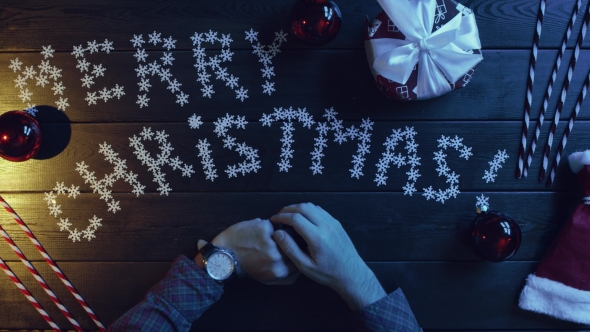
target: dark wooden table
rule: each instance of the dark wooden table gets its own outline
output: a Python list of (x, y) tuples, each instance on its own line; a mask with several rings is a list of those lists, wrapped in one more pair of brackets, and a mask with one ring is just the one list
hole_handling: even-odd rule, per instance
[[(39, 158), (18, 164), (0, 160), (0, 193), (17, 211), (105, 324), (109, 324), (139, 301), (148, 289), (165, 274), (172, 260), (180, 254), (195, 256), (198, 238), (210, 239), (233, 223), (258, 217), (267, 219), (285, 205), (309, 201), (319, 204), (341, 221), (358, 250), (389, 292), (401, 286), (424, 330), (589, 330), (590, 328), (523, 311), (516, 306), (527, 275), (532, 272), (581, 194), (566, 162), (561, 162), (554, 186), (547, 188), (537, 181), (542, 153), (538, 148), (527, 179), (514, 179), (529, 59), (539, 0), (460, 0), (475, 12), (485, 57), (467, 87), (438, 98), (419, 102), (399, 102), (386, 99), (374, 86), (365, 57), (364, 40), (365, 16), (373, 17), (381, 10), (376, 1), (337, 0), (343, 15), (343, 28), (336, 39), (323, 47), (308, 46), (291, 35), (273, 60), (275, 91), (271, 96), (262, 93), (261, 65), (244, 33), (254, 28), (262, 44), (271, 45), (276, 31), (288, 29), (288, 17), (293, 1), (248, 0), (212, 1), (72, 1), (3, 1), (0, 5), (0, 112), (26, 108), (28, 103), (56, 107), (52, 78), (44, 88), (31, 79), (27, 80), (32, 100), (23, 103), (14, 82), (27, 66), (39, 66), (44, 60), (42, 45), (57, 50), (49, 63), (59, 68), (69, 105), (64, 112), (38, 106), (46, 143)], [(244, 279), (227, 286), (225, 295), (193, 326), (198, 329), (351, 330), (346, 306), (333, 292), (302, 277), (293, 287), (266, 286)], [(345, 127), (358, 126), (365, 117), (374, 122), (370, 146), (360, 179), (349, 176), (358, 141), (336, 144), (330, 132), (322, 161), (324, 174), (313, 175), (309, 166), (317, 132), (294, 122), (292, 169), (280, 173), (282, 131), (280, 123), (264, 127), (259, 119), (279, 107), (305, 108), (315, 121), (323, 121), (324, 110), (333, 107)], [(514, 257), (503, 263), (484, 263), (472, 251), (467, 240), (477, 195), (489, 196), (492, 209), (509, 213), (522, 227), (522, 246)], [(202, 97), (190, 36), (211, 30), (232, 36), (233, 61), (225, 64), (229, 73), (240, 78), (239, 84), (249, 91), (249, 98), (240, 102), (234, 91), (211, 75), (215, 92), (211, 98)], [(154, 31), (178, 41), (170, 52), (175, 59), (169, 70), (190, 102), (181, 107), (165, 82), (150, 74), (149, 106), (141, 107), (136, 102), (139, 94), (136, 51), (129, 39), (141, 34), (145, 40)], [(575, 1), (548, 0), (541, 38), (533, 97), (531, 135), (556, 54)], [(172, 192), (161, 196), (151, 171), (136, 156), (128, 138), (141, 133), (144, 127), (167, 132), (173, 153), (196, 172), (184, 178), (181, 171), (161, 166)], [(389, 168), (386, 186), (376, 186), (377, 164), (391, 130), (414, 126), (421, 165), (416, 194), (403, 195), (409, 166)], [(121, 203), (115, 215), (75, 169), (82, 160), (100, 180), (114, 168), (98, 150), (106, 141), (145, 187), (145, 193), (136, 197), (130, 184), (121, 179), (113, 183), (111, 199)], [(444, 178), (437, 175), (434, 157), (440, 135), (461, 137), (474, 154), (467, 162), (448, 149), (447, 165), (460, 176), (459, 195), (442, 203), (421, 196), (424, 187), (447, 188)], [(0, 275), (0, 329), (45, 329), (50, 328), (8, 279)], [(10, 217), (0, 214), (0, 222), (33, 263), (84, 328), (96, 328)], [(258, 151), (261, 169), (229, 179), (225, 167), (242, 162), (244, 157), (226, 148), (213, 123), (227, 114), (246, 118), (245, 129), (230, 128), (228, 134)], [(0, 254), (62, 328), (72, 328), (6, 244), (0, 246)], [(114, 52), (84, 52), (84, 60), (107, 69), (91, 88), (83, 87), (73, 46), (112, 40)], [(590, 65), (589, 40), (585, 41), (557, 132), (560, 139)], [(583, 105), (564, 154), (590, 147), (590, 113), (588, 101)], [(87, 230), (89, 217), (103, 218), (92, 239), (73, 242), (56, 223), (67, 217), (72, 229)], [(63, 213), (53, 217), (43, 197), (59, 184), (79, 186), (81, 193), (76, 199), (59, 194), (56, 200)], [(124, 87), (125, 96), (87, 105), (87, 92), (117, 85)], [(207, 181), (197, 144), (206, 138), (219, 177)], [(492, 183), (481, 179), (497, 151), (506, 149), (509, 157)], [(544, 144), (558, 96), (554, 92), (539, 143)], [(147, 61), (159, 60), (167, 49), (145, 43)], [(199, 129), (190, 129), (187, 119), (195, 113), (203, 122)], [(159, 152), (157, 141), (143, 142), (154, 159)], [(208, 57), (220, 54), (220, 43), (206, 44)], [(563, 64), (554, 91), (560, 91), (566, 71)], [(16, 57), (23, 63), (21, 71), (8, 68)], [(572, 55), (573, 37), (564, 61)], [(579, 18), (573, 36), (581, 29)]]

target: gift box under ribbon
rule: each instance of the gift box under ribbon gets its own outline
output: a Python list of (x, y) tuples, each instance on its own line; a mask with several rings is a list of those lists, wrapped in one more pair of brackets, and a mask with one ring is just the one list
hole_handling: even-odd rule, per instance
[(384, 10), (370, 23), (367, 18), (367, 31), (365, 41), (365, 47), (369, 64), (377, 86), (382, 92), (390, 98), (409, 100), (433, 98), (464, 86), (469, 82), (477, 64), (483, 59), (480, 51), (481, 47), (478, 31), (473, 12), (468, 8), (451, 0), (377, 0)]

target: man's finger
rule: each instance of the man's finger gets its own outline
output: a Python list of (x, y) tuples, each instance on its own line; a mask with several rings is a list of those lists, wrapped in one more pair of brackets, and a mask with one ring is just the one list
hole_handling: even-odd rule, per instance
[(274, 232), (273, 237), (283, 252), (294, 264), (300, 271), (310, 268), (312, 264), (310, 257), (305, 254), (299, 247), (290, 235), (282, 230)]
[(279, 279), (266, 283), (268, 285), (291, 285), (295, 283), (298, 278), (301, 274), (301, 272), (297, 271), (284, 278)]
[(316, 238), (317, 230), (316, 226), (307, 219), (302, 215), (298, 213), (282, 213), (275, 215), (270, 218), (271, 222), (277, 223), (281, 223), (287, 225), (292, 226), (295, 231), (304, 239), (307, 244), (314, 243)]
[(311, 203), (302, 203), (300, 204), (290, 205), (283, 208), (279, 213), (298, 213), (302, 215), (312, 223), (315, 225), (319, 225), (322, 221), (323, 214), (318, 207)]

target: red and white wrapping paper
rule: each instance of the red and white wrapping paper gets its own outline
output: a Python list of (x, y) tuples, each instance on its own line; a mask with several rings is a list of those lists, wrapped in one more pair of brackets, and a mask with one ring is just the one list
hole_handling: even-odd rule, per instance
[(376, 84), (380, 90), (390, 98), (409, 100), (433, 98), (466, 85), (472, 77), (476, 65), (483, 59), (480, 51), (481, 47), (478, 31), (473, 12), (464, 6), (451, 0), (378, 0), (383, 10), (371, 24), (367, 19), (367, 31), (365, 41), (367, 56)]
[(519, 301), (519, 306), (523, 309), (545, 314), (559, 319), (586, 324), (590, 324), (590, 186), (590, 150), (574, 153), (569, 156), (570, 169), (577, 174), (584, 197), (581, 203), (577, 205), (571, 217), (562, 227), (555, 241), (549, 248), (534, 274), (529, 275)]

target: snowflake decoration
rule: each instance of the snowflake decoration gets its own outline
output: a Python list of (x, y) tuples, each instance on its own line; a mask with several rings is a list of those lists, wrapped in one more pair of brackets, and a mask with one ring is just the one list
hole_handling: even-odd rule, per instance
[[(135, 70), (140, 81), (138, 84), (140, 93), (145, 92), (144, 94), (138, 94), (136, 103), (141, 108), (148, 107), (150, 98), (146, 97), (152, 86), (150, 79), (156, 76), (160, 78), (160, 82), (164, 82), (168, 85), (166, 89), (176, 96), (176, 103), (182, 107), (190, 102), (188, 101), (189, 95), (180, 90), (181, 84), (176, 80), (170, 72), (170, 68), (166, 68), (166, 66), (172, 66), (174, 58), (171, 52), (163, 52), (164, 55), (160, 58), (161, 62), (155, 60), (152, 62), (147, 62), (148, 55), (143, 47), (144, 42), (143, 35), (136, 35), (130, 40), (133, 46), (137, 50), (134, 56), (137, 60), (138, 66)], [(148, 42), (155, 46), (159, 43), (162, 43), (162, 47), (169, 51), (176, 48), (176, 40), (171, 37), (165, 38), (161, 38), (161, 33), (154, 32), (148, 35)], [(141, 64), (142, 62), (147, 64)]]
[(484, 171), (484, 175), (482, 178), (487, 182), (485, 183), (494, 182), (498, 172), (499, 168), (502, 168), (502, 164), (505, 163), (506, 159), (509, 157), (505, 150), (502, 151), (498, 150), (492, 161), (488, 162), (489, 166), (490, 164), (490, 169)]
[(422, 196), (428, 200), (432, 199), (443, 204), (450, 198), (456, 198), (460, 192), (458, 188), (460, 175), (457, 174), (448, 167), (446, 160), (447, 154), (443, 153), (449, 148), (453, 148), (460, 153), (460, 158), (467, 160), (472, 156), (471, 152), (472, 148), (468, 147), (463, 144), (463, 139), (456, 136), (453, 138), (442, 135), (438, 142), (439, 151), (435, 151), (433, 160), (437, 162), (438, 167), (436, 169), (439, 177), (444, 176), (449, 187), (444, 190), (440, 189), (436, 192), (431, 186), (428, 188), (424, 188)]
[(488, 210), (489, 208), (489, 197), (487, 197), (482, 194), (480, 195), (482, 196), (476, 196), (476, 208), (479, 209), (484, 212)]
[[(70, 187), (65, 186), (63, 182), (61, 183), (57, 182), (57, 183), (53, 190), (49, 192), (45, 192), (45, 197), (44, 199), (47, 203), (50, 215), (52, 215), (56, 218), (62, 213), (61, 209), (61, 205), (58, 205), (56, 199), (60, 196), (68, 194), (67, 196), (75, 199), (80, 194), (79, 187), (72, 184)], [(94, 238), (96, 238), (95, 231), (102, 225), (99, 221), (103, 220), (95, 215), (89, 221), (89, 225), (83, 230), (80, 233), (76, 227), (73, 231), (71, 228), (72, 224), (68, 218), (59, 218), (60, 221), (57, 224), (61, 231), (66, 231), (69, 233), (68, 238), (74, 242), (81, 241), (81, 236), (89, 241)], [(84, 165), (83, 168), (88, 166)]]
[[(33, 92), (26, 87), (28, 84), (27, 80), (35, 81), (35, 85), (44, 88), (49, 85), (53, 91), (53, 95), (57, 95), (62, 96), (66, 88), (60, 80), (61, 76), (61, 69), (51, 65), (49, 58), (53, 58), (53, 53), (55, 52), (50, 45), (47, 46), (42, 46), (43, 51), (39, 52), (45, 57), (37, 67), (39, 71), (35, 70), (35, 66), (26, 66), (22, 70), (23, 62), (17, 58), (10, 60), (9, 69), (18, 74), (14, 80), (15, 88), (19, 90), (18, 96), (24, 104), (32, 100)], [(58, 97), (60, 98), (55, 102), (58, 108), (65, 112), (66, 105), (62, 102), (61, 103), (62, 97)], [(53, 79), (53, 85), (49, 82)], [(36, 113), (37, 109), (32, 111)]]
[[(211, 154), (212, 151), (209, 149), (210, 145), (205, 138), (204, 140), (199, 140), (199, 144), (196, 146), (199, 151), (198, 155), (201, 159), (201, 163), (206, 176), (206, 180), (214, 181), (214, 179), (218, 177), (217, 172)], [(233, 177), (238, 176), (234, 172)], [(227, 176), (232, 177), (229, 172)]]
[[(168, 195), (171, 190), (169, 185), (165, 180), (165, 173), (162, 173), (162, 166), (167, 165), (171, 166), (173, 170), (182, 170), (182, 176), (191, 177), (192, 173), (192, 165), (184, 164), (178, 157), (172, 158), (171, 153), (174, 149), (168, 139), (168, 135), (164, 130), (160, 131), (152, 132), (151, 127), (145, 128), (145, 126), (139, 136), (135, 135), (129, 138), (130, 142), (130, 146), (134, 149), (134, 153), (139, 161), (141, 161), (142, 165), (147, 165), (153, 176), (153, 181), (157, 183), (159, 187), (157, 189), (160, 195)], [(159, 145), (160, 152), (157, 156), (157, 158), (153, 158), (151, 154), (145, 148), (143, 141), (156, 141)]]
[(369, 153), (371, 133), (373, 124), (369, 118), (363, 119), (359, 130), (353, 125), (347, 129), (342, 126), (343, 121), (336, 118), (337, 113), (331, 108), (326, 110), (323, 116), (328, 121), (324, 122), (318, 122), (316, 126), (319, 136), (315, 138), (314, 149), (311, 153), (312, 157), (312, 163), (310, 169), (314, 175), (318, 174), (322, 174), (323, 166), (320, 162), (324, 156), (323, 149), (327, 147), (327, 136), (329, 131), (334, 131), (334, 141), (341, 145), (344, 142), (355, 139), (360, 141), (357, 145), (357, 151), (352, 160), (353, 168), (349, 169), (351, 176), (358, 179), (364, 175), (362, 171), (365, 159), (365, 155)]
[[(258, 40), (258, 33), (252, 29), (249, 31), (245, 31), (246, 36), (245, 39), (251, 43), (253, 50), (253, 54), (257, 55), (259, 59), (259, 62), (263, 64), (264, 68), (262, 70), (262, 77), (270, 80), (272, 76), (275, 76), (274, 69), (272, 65), (272, 60), (280, 51), (281, 44), (287, 41), (286, 37), (287, 33), (282, 30), (275, 32), (275, 37), (272, 44), (267, 46), (261, 44)], [(267, 81), (262, 85), (263, 93), (270, 95), (275, 91), (274, 82)]]
[(312, 116), (305, 109), (299, 109), (295, 110), (291, 107), (287, 108), (274, 108), (274, 113), (268, 115), (264, 113), (260, 121), (269, 128), (273, 122), (284, 121), (281, 128), (283, 132), (281, 152), (281, 160), (278, 164), (280, 172), (288, 172), (292, 166), (290, 161), (293, 157), (294, 150), (291, 149), (292, 143), (294, 142), (293, 137), (293, 133), (294, 129), (292, 121), (297, 121), (310, 130), (315, 123)]
[[(77, 60), (77, 64), (76, 68), (80, 70), (80, 73), (85, 75), (81, 79), (81, 86), (90, 89), (95, 84), (95, 80), (99, 77), (104, 77), (106, 69), (102, 64), (94, 64), (86, 60), (85, 56), (85, 52), (93, 53), (104, 52), (108, 54), (110, 51), (114, 50), (113, 43), (107, 39), (102, 43), (98, 43), (95, 41), (87, 41), (87, 48), (81, 45), (73, 47), (73, 52), (71, 53)], [(105, 103), (112, 98), (116, 97), (118, 99), (125, 94), (123, 90), (124, 87), (116, 84), (116, 86), (110, 89), (103, 87), (102, 89), (95, 91), (88, 91), (86, 100), (89, 106), (92, 105), (97, 105), (97, 101), (100, 100), (104, 101)]]
[[(229, 165), (225, 171), (229, 178), (236, 177), (239, 173), (243, 176), (251, 172), (256, 172), (261, 168), (258, 150), (246, 145), (246, 143), (236, 143), (236, 138), (229, 135), (228, 131), (233, 125), (238, 129), (244, 129), (247, 122), (244, 117), (230, 115), (226, 113), (226, 116), (219, 118), (214, 122), (215, 128), (214, 132), (217, 134), (217, 137), (223, 138), (225, 148), (236, 151), (240, 156), (244, 156), (245, 160), (238, 164), (234, 165)], [(202, 162), (205, 168), (204, 160)], [(202, 149), (198, 146), (199, 150)]]
[[(386, 148), (377, 164), (377, 172), (374, 181), (378, 186), (382, 185), (386, 185), (387, 178), (386, 174), (391, 165), (399, 168), (406, 165), (410, 165), (410, 170), (406, 174), (408, 177), (408, 182), (402, 187), (405, 195), (411, 196), (416, 190), (414, 186), (417, 180), (421, 175), (418, 168), (421, 165), (420, 160), (421, 158), (417, 156), (417, 149), (418, 145), (415, 141), (414, 137), (416, 134), (413, 127), (406, 127), (405, 130), (399, 129), (393, 129), (391, 135), (386, 140), (384, 144)], [(405, 140), (405, 144), (406, 156), (401, 153), (395, 154), (395, 147), (399, 145)], [(430, 196), (435, 194), (430, 194)]]
[[(238, 84), (239, 78), (227, 72), (227, 68), (221, 66), (222, 63), (232, 61), (233, 53), (230, 48), (232, 40), (230, 34), (223, 34), (219, 38), (216, 32), (210, 30), (206, 33), (199, 33), (195, 32), (191, 39), (193, 43), (193, 57), (197, 60), (194, 66), (197, 70), (198, 77), (197, 81), (202, 85), (201, 91), (206, 98), (211, 98), (215, 91), (211, 82), (210, 77), (213, 75), (207, 72), (207, 68), (210, 68), (216, 79), (223, 82), (236, 93), (236, 98), (243, 102), (248, 96), (248, 90)], [(221, 54), (207, 58), (206, 53), (206, 49), (203, 44), (208, 43), (213, 44), (217, 42), (221, 43)]]

